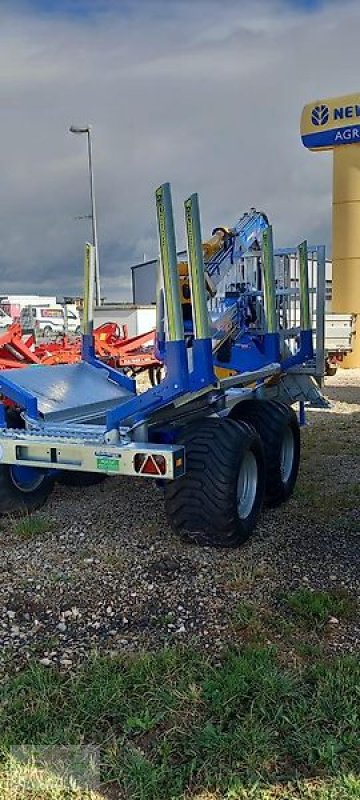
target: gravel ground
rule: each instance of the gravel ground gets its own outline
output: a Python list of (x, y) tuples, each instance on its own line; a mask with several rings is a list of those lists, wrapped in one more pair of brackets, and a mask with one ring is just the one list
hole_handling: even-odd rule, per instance
[[(347, 593), (354, 601), (354, 613), (348, 621), (331, 618), (322, 631), (321, 646), (332, 651), (355, 651), (360, 645), (360, 620), (356, 602), (360, 579), (360, 509), (359, 478), (360, 428), (360, 370), (342, 371), (326, 382), (326, 393), (333, 405), (329, 412), (309, 412), (309, 425), (303, 432), (304, 447), (301, 473), (295, 495), (285, 507), (264, 513), (253, 538), (241, 550), (221, 552), (182, 543), (170, 530), (164, 515), (161, 492), (148, 480), (109, 479), (101, 486), (80, 490), (57, 486), (41, 517), (48, 522), (48, 531), (24, 541), (16, 530), (16, 522), (4, 522), (0, 532), (2, 559), (0, 570), (0, 674), (5, 675), (20, 669), (31, 658), (69, 670), (93, 652), (113, 653), (151, 649), (167, 644), (194, 643), (213, 652), (229, 642), (240, 641), (251, 635), (266, 641), (281, 641), (295, 659), (291, 612), (286, 604), (286, 595), (301, 587)], [(256, 610), (253, 625), (243, 625), (244, 603), (251, 603)], [(309, 644), (318, 644), (318, 634), (308, 629), (304, 640)]]

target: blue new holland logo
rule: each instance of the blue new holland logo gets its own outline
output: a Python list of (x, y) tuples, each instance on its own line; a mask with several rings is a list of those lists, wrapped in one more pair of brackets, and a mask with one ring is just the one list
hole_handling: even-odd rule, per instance
[(323, 126), (328, 122), (329, 118), (329, 107), (323, 104), (322, 105), (318, 105), (313, 108), (311, 116), (311, 121), (314, 126)]

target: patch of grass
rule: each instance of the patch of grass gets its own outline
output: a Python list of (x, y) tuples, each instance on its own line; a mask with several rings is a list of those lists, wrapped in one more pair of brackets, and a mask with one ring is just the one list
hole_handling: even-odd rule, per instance
[(36, 753), (36, 748), (27, 748), (29, 755), (27, 761), (25, 755), (18, 757), (15, 753), (6, 759), (5, 765), (0, 775), (0, 795), (3, 800), (104, 800), (103, 795), (86, 787), (86, 775), (80, 775), (80, 780), (76, 780), (76, 764), (74, 764), (74, 774), (70, 774), (70, 780), (66, 777), (66, 759), (62, 764), (52, 763), (56, 750), (51, 754), (47, 754), (49, 761), (41, 757), (41, 753)]
[(303, 472), (298, 481), (294, 493), (295, 499), (300, 500), (302, 505), (306, 504), (311, 506), (312, 509), (317, 509), (321, 514), (321, 519), (332, 519), (334, 515), (334, 508), (339, 509), (347, 509), (348, 500), (348, 496), (345, 489), (337, 492), (333, 490), (331, 495), (332, 501), (329, 503), (329, 483), (324, 474), (320, 472), (318, 479), (315, 483), (312, 473), (307, 475)]
[(295, 644), (297, 653), (304, 659), (309, 659), (313, 662), (323, 657), (324, 653), (324, 649), (322, 643), (313, 642), (299, 641)]
[(101, 558), (101, 562), (107, 566), (115, 570), (122, 570), (126, 564), (126, 560), (123, 554), (115, 551), (109, 551), (102, 554)]
[(326, 491), (326, 485), (319, 482), (315, 484), (311, 476), (302, 475), (297, 483), (295, 490), (295, 498), (299, 500), (306, 501), (313, 505), (319, 504), (320, 500), (323, 501)]
[(243, 591), (255, 583), (258, 579), (263, 579), (265, 575), (271, 577), (272, 569), (266, 564), (246, 562), (244, 563), (238, 563), (234, 562), (226, 574), (220, 576), (223, 577), (226, 588), (237, 591)]
[[(100, 747), (103, 782), (119, 789), (113, 796), (134, 800), (196, 800), (354, 800), (360, 796), (360, 780), (354, 776), (360, 772), (358, 737), (360, 726), (360, 663), (356, 656), (339, 658), (331, 662), (320, 661), (303, 669), (280, 665), (275, 648), (251, 647), (225, 653), (216, 664), (202, 656), (194, 649), (161, 651), (156, 654), (124, 659), (96, 658), (70, 676), (33, 665), (0, 686), (0, 780), (5, 770), (10, 747), (24, 743), (36, 745), (91, 744)], [(106, 797), (106, 786), (100, 794)]]
[(332, 436), (329, 432), (329, 428), (328, 423), (317, 422), (317, 425), (305, 427), (303, 431), (303, 448), (302, 459), (321, 462), (324, 457), (330, 456), (333, 458), (337, 456), (344, 457), (353, 457), (358, 455), (358, 451), (353, 434), (353, 426), (354, 422), (351, 415), (349, 421), (342, 424), (339, 420), (336, 425), (336, 435)]
[(304, 625), (302, 619), (300, 626), (298, 617), (295, 615), (289, 615), (287, 608), (283, 608), (281, 614), (279, 611), (269, 610), (262, 616), (264, 634), (263, 639), (267, 643), (272, 642), (278, 649), (278, 658), (282, 664), (287, 665), (290, 660), (296, 664), (300, 665), (305, 662), (312, 664), (325, 657), (325, 652), (323, 638), (323, 629), (317, 624), (311, 623), (311, 630), (308, 624)]
[(327, 520), (333, 524), (336, 519), (336, 515), (351, 513), (358, 504), (358, 500), (360, 489), (357, 484), (350, 484), (331, 491), (331, 502), (329, 502), (329, 480), (327, 476), (320, 471), (317, 482), (314, 482), (313, 473), (307, 475), (303, 472), (296, 486), (294, 496), (296, 500), (300, 500), (302, 505), (311, 505), (312, 511), (317, 510), (321, 516), (323, 522)]
[(61, 585), (65, 585), (72, 584), (75, 580), (74, 575), (59, 571), (57, 571), (49, 574), (47, 579), (48, 585), (52, 586)]
[(29, 514), (13, 522), (13, 527), (14, 533), (24, 540), (28, 540), (49, 532), (54, 529), (54, 522), (49, 518), (38, 515), (31, 515)]
[(304, 588), (289, 595), (285, 598), (287, 604), (293, 612), (304, 620), (310, 623), (324, 624), (331, 616), (345, 619), (351, 617), (356, 610), (356, 600), (346, 592), (339, 592), (314, 591)]
[(297, 634), (297, 628), (293, 620), (286, 618), (282, 615), (272, 610), (267, 612), (266, 620), (267, 626), (274, 632), (282, 636), (289, 638)]
[(214, 794), (204, 794), (196, 795), (194, 800), (358, 800), (360, 789), (360, 780), (356, 775), (349, 774), (330, 781), (321, 778), (285, 783), (279, 783), (267, 788), (257, 784), (250, 787), (238, 780), (234, 782), (234, 787), (224, 795)]
[(252, 603), (243, 600), (238, 603), (233, 610), (232, 617), (235, 623), (241, 626), (246, 627), (252, 623), (255, 619), (255, 609)]

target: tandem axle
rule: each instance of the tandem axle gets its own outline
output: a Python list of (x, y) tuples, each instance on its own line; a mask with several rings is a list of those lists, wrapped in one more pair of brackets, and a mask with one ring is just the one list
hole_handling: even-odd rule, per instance
[[(308, 282), (308, 250), (305, 242), (291, 256), (298, 271), (298, 285), (293, 289), (280, 287), (276, 275), (271, 228), (266, 217), (253, 210), (232, 229), (216, 229), (217, 234), (207, 250), (202, 244), (197, 194), (190, 197), (184, 205), (188, 261), (178, 269), (170, 188), (167, 183), (156, 191), (162, 289), (159, 296), (158, 342), (165, 368), (163, 382), (138, 395), (134, 381), (99, 361), (95, 354), (93, 331), (94, 247), (86, 245), (82, 360), (79, 364), (27, 367), (20, 370), (4, 370), (0, 375), (0, 390), (7, 403), (0, 408), (0, 513), (30, 512), (44, 504), (56, 480), (72, 485), (89, 485), (109, 476), (151, 477), (160, 480), (164, 488), (166, 512), (173, 527), (197, 542), (232, 547), (248, 538), (255, 526), (264, 502), (274, 506), (285, 501), (294, 490), (300, 459), (300, 426), (291, 405), (298, 402), (302, 418), (305, 405), (325, 405), (317, 381), (321, 378), (315, 344), (322, 341), (318, 314), (316, 332), (310, 326), (310, 292)], [(222, 272), (238, 265), (244, 273), (246, 256), (256, 262), (257, 285), (228, 296), (224, 313), (208, 316), (208, 285), (204, 253), (209, 252), (208, 273), (212, 278), (212, 289)], [(323, 286), (324, 248), (312, 248), (312, 258), (317, 262), (318, 286)]]

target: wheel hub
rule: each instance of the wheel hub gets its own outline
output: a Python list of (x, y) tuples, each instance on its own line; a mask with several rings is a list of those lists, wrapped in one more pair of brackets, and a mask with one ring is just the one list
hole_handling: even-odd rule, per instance
[(22, 492), (33, 492), (40, 486), (44, 478), (44, 474), (41, 470), (32, 467), (16, 466), (11, 466), (10, 471), (11, 479), (15, 487)]
[(287, 483), (290, 477), (293, 466), (295, 449), (293, 430), (288, 426), (284, 435), (281, 447), (280, 460), (280, 466), (281, 476), (284, 483)]
[(256, 497), (258, 482), (258, 468), (256, 459), (254, 453), (249, 450), (244, 457), (239, 472), (237, 484), (237, 511), (239, 519), (244, 519), (249, 516), (253, 508)]

